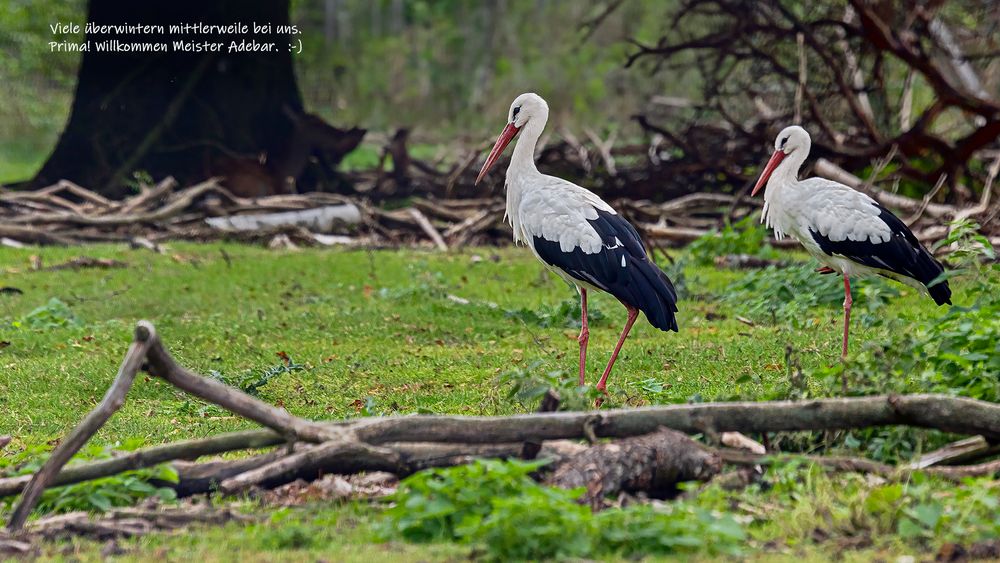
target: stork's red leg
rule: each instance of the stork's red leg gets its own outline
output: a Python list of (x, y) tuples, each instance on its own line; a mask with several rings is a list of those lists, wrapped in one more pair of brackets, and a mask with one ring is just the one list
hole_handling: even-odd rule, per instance
[(625, 303), (628, 314), (628, 318), (606, 368), (596, 387), (600, 391), (605, 392), (606, 388), (606, 382), (624, 342), (628, 335), (638, 315), (639, 310)]
[(844, 308), (844, 325), (842, 351), (842, 358), (846, 358), (848, 353), (848, 338), (850, 322), (850, 314), (853, 301), (851, 294), (851, 289), (848, 276), (845, 273), (844, 278), (845, 299), (843, 304)]
[(581, 319), (582, 325), (578, 340), (580, 346), (579, 369), (579, 386), (585, 385), (585, 377), (586, 357), (587, 347), (589, 339), (589, 330), (587, 318), (587, 296), (586, 289), (579, 287), (581, 299)]

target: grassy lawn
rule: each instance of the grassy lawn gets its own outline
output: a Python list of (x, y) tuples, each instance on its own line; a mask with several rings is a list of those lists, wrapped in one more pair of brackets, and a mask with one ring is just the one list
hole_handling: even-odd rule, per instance
[[(237, 245), (173, 244), (164, 256), (112, 246), (15, 250), (0, 248), (0, 284), (22, 291), (0, 293), (0, 430), (15, 438), (2, 452), (9, 455), (57, 441), (102, 397), (127, 347), (136, 320), (152, 320), (171, 351), (186, 367), (256, 389), (260, 397), (301, 416), (324, 419), (415, 412), (494, 415), (527, 412), (535, 405), (508, 398), (510, 384), (500, 381), (501, 374), (562, 372), (575, 378), (578, 329), (563, 319), (577, 295), (562, 282), (546, 274), (525, 249), (482, 248), (447, 254), (414, 251), (302, 250), (288, 253)], [(734, 284), (753, 274), (688, 264), (682, 276), (687, 296), (680, 304), (680, 333), (660, 333), (640, 318), (609, 380), (609, 407), (741, 398), (750, 400), (838, 394), (829, 377), (798, 377), (797, 365), (804, 374), (824, 374), (839, 364), (840, 311), (837, 279), (823, 278), (824, 302), (795, 312), (795, 323), (774, 310), (724, 298)], [(432, 560), (468, 558), (469, 548), (450, 544), (377, 543), (371, 528), (378, 511), (365, 505), (348, 504), (266, 512), (265, 521), (248, 527), (234, 525), (175, 535), (156, 535), (123, 543), (127, 558), (146, 559), (244, 560)], [(781, 474), (796, 483), (778, 491), (755, 491), (733, 501), (734, 511), (753, 516), (750, 545), (765, 558), (821, 559), (844, 549), (848, 523), (868, 540), (850, 548), (850, 557), (866, 558), (935, 548), (943, 540), (920, 536), (915, 540), (879, 534), (897, 526), (863, 514), (873, 490), (881, 485), (857, 476), (811, 476), (804, 468), (787, 468)], [(144, 446), (253, 426), (219, 409), (189, 398), (157, 380), (139, 378), (123, 408), (94, 439), (105, 446), (133, 437)], [(862, 281), (855, 296), (854, 350), (943, 316), (946, 309), (902, 286)], [(590, 384), (600, 375), (625, 316), (620, 304), (602, 294), (591, 299)], [(129, 267), (109, 270), (31, 271), (32, 254), (49, 266), (80, 255), (120, 259)], [(49, 546), (52, 558), (100, 559), (100, 545), (83, 541)], [(870, 439), (838, 435), (825, 437), (815, 445), (872, 451)], [(960, 497), (954, 486), (930, 481), (912, 494)], [(955, 303), (970, 303), (977, 297), (971, 285), (955, 280)], [(265, 374), (285, 353), (302, 369)], [(830, 528), (829, 541), (812, 533), (816, 527)], [(49, 302), (55, 297), (67, 306), (68, 312)], [(47, 328), (37, 319), (55, 317)], [(886, 291), (900, 294), (886, 301)]]

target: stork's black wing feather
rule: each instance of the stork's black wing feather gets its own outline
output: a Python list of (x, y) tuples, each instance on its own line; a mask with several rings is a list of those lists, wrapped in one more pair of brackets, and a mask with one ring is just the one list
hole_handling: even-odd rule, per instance
[(923, 247), (905, 224), (897, 217), (881, 205), (876, 204), (880, 212), (879, 218), (891, 229), (891, 238), (885, 242), (874, 242), (869, 239), (859, 241), (849, 240), (833, 241), (816, 231), (810, 229), (810, 234), (823, 252), (829, 255), (839, 255), (866, 266), (883, 270), (914, 279), (927, 286), (931, 296), (939, 306), (950, 302), (951, 291), (946, 280), (931, 286), (927, 285), (944, 271), (943, 266)]
[(588, 221), (601, 237), (603, 244), (600, 252), (588, 254), (578, 247), (569, 252), (563, 252), (558, 241), (550, 241), (538, 236), (533, 237), (533, 245), (538, 256), (547, 263), (560, 269), (576, 279), (585, 282), (610, 293), (624, 303), (640, 309), (654, 327), (664, 330), (678, 330), (675, 314), (677, 297), (675, 289), (666, 274), (648, 259), (640, 237), (632, 225), (618, 215), (598, 210), (598, 218)]

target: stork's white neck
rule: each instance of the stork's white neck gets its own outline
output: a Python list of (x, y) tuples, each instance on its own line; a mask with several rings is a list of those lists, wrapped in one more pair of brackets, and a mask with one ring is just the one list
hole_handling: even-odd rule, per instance
[(508, 177), (516, 174), (531, 173), (538, 173), (534, 158), (535, 149), (539, 138), (547, 122), (547, 114), (540, 114), (530, 118), (528, 122), (524, 125), (516, 142), (507, 174)]
[(772, 199), (782, 188), (791, 187), (798, 183), (798, 172), (809, 154), (809, 147), (801, 147), (788, 154), (775, 169), (768, 180), (765, 190), (764, 197), (765, 201)]
[(780, 240), (787, 234), (795, 234), (795, 227), (793, 218), (787, 213), (788, 207), (793, 204), (792, 200), (798, 192), (795, 188), (799, 182), (797, 177), (798, 172), (808, 155), (810, 147), (806, 146), (797, 149), (788, 154), (775, 169), (768, 180), (764, 194), (764, 204), (761, 217), (761, 221), (774, 230), (775, 238)]

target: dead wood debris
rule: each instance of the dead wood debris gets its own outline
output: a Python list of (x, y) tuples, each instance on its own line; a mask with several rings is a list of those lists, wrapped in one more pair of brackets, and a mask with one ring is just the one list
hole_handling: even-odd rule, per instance
[[(375, 205), (362, 194), (347, 196), (328, 193), (287, 194), (250, 199), (235, 196), (213, 179), (182, 189), (169, 178), (122, 201), (111, 201), (67, 181), (36, 192), (0, 191), (0, 237), (7, 246), (42, 245), (73, 245), (91, 242), (124, 242), (133, 247), (162, 252), (162, 242), (174, 240), (231, 240), (261, 244), (280, 249), (293, 249), (299, 246), (347, 245), (369, 247), (424, 246), (444, 251), (470, 245), (502, 245), (511, 242), (511, 229), (502, 220), (506, 203), (499, 196), (484, 198), (412, 197), (406, 209), (386, 210)], [(759, 211), (761, 200), (716, 193), (693, 193), (660, 203), (644, 200), (617, 200), (613, 204), (631, 219), (651, 246), (686, 244), (725, 224)], [(917, 237), (926, 242), (948, 236), (944, 221), (951, 217), (968, 216), (971, 211), (942, 204), (929, 204), (894, 194), (882, 193), (875, 196), (885, 204), (902, 211), (924, 210), (914, 227)], [(721, 257), (720, 267), (743, 268), (762, 267), (773, 263), (755, 257)], [(88, 260), (64, 267), (118, 267), (117, 263)], [(775, 246), (795, 246), (794, 240), (770, 241)], [(855, 183), (847, 172), (839, 171), (849, 183)]]
[(336, 501), (354, 499), (376, 499), (385, 497), (394, 493), (398, 485), (398, 479), (396, 475), (386, 472), (373, 472), (361, 474), (349, 475), (328, 474), (311, 481), (299, 479), (272, 489), (262, 492), (261, 497), (264, 502), (271, 505), (286, 506), (294, 506), (323, 501)]
[(54, 271), (72, 269), (72, 270), (83, 269), (105, 269), (124, 268), (128, 266), (127, 263), (117, 260), (106, 258), (97, 258), (85, 256), (81, 256), (62, 263), (42, 268), (45, 271)]
[(243, 522), (252, 521), (252, 517), (231, 508), (217, 508), (203, 502), (184, 502), (176, 506), (161, 506), (156, 499), (150, 499), (137, 506), (113, 509), (101, 515), (80, 511), (46, 517), (31, 521), (16, 534), (6, 531), (0, 531), (0, 555), (27, 555), (34, 552), (34, 542), (72, 537), (84, 537), (95, 540), (111, 540), (147, 534), (156, 531), (169, 531), (195, 524), (221, 524), (233, 521)]

